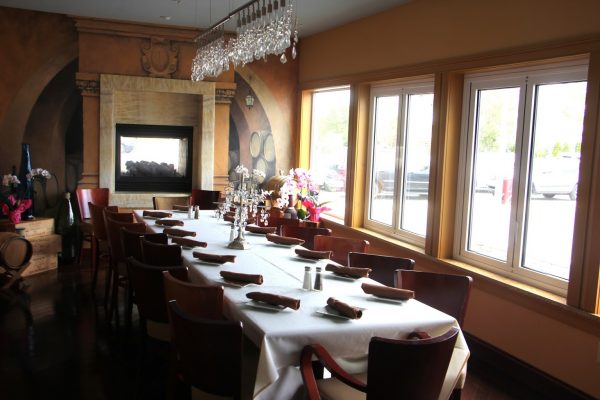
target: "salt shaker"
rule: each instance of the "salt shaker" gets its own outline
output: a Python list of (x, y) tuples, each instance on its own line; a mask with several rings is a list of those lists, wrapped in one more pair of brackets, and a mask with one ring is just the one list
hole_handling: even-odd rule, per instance
[(314, 290), (317, 291), (322, 291), (323, 289), (322, 280), (321, 267), (316, 267), (316, 275), (314, 285)]
[(312, 282), (311, 271), (311, 267), (309, 266), (305, 266), (304, 280), (303, 283), (303, 289), (306, 290), (310, 291), (312, 286), (311, 284)]
[(192, 205), (191, 204), (188, 208), (188, 219), (192, 219), (193, 217), (193, 213), (194, 209), (193, 211), (194, 206)]
[(199, 219), (199, 206), (195, 206), (194, 215), (194, 219)]

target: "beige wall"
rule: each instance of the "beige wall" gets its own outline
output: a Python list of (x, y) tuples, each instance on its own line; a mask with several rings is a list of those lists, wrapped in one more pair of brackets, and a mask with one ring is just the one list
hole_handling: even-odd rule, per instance
[(479, 0), (413, 0), (407, 4), (373, 17), (364, 19), (324, 33), (301, 40), (300, 73), (300, 83), (314, 80), (416, 64), (424, 62), (493, 51), (600, 32), (600, 2), (596, 0), (509, 0), (501, 1)]
[[(393, 10), (305, 39), (301, 42), (300, 72), (300, 86), (310, 88), (333, 82), (337, 84), (367, 81), (373, 76), (382, 76), (382, 71), (391, 71), (386, 77), (393, 77), (394, 70), (427, 64), (429, 74), (452, 68), (452, 60), (468, 58), (474, 60), (485, 58), (488, 54), (513, 49), (518, 53), (524, 48), (540, 44), (553, 43), (559, 48), (562, 40), (600, 34), (600, 2), (592, 0), (561, 1), (555, 0), (502, 1), (460, 0), (415, 0)], [(600, 398), (600, 363), (597, 359), (600, 345), (600, 318), (573, 309), (550, 300), (544, 300), (474, 274), (475, 278), (473, 291), (464, 327), (466, 331), (487, 342), (563, 381), (595, 397)], [(444, 262), (397, 245), (371, 238), (373, 252), (383, 252), (415, 258), (418, 269), (458, 272)], [(364, 235), (330, 223), (335, 232), (349, 235)]]

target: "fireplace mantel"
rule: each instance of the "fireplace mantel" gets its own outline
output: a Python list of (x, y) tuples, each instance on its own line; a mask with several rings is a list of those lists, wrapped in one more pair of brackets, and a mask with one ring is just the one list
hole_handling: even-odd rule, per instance
[(210, 82), (197, 82), (169, 79), (112, 75), (100, 75), (100, 137), (99, 182), (101, 187), (108, 187), (110, 191), (111, 203), (124, 207), (137, 208), (149, 207), (152, 203), (153, 192), (115, 192), (115, 170), (114, 163), (116, 148), (115, 127), (117, 123), (183, 126), (194, 126), (192, 183), (194, 188), (213, 189), (214, 159), (215, 84)]

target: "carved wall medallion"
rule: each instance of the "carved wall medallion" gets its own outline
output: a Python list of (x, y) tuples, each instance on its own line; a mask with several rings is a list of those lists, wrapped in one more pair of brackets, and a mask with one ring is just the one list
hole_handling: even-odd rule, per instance
[(100, 82), (96, 80), (80, 79), (76, 79), (76, 87), (81, 91), (82, 95), (98, 95), (100, 90)]
[(149, 44), (142, 45), (142, 65), (144, 69), (148, 74), (151, 77), (171, 78), (171, 74), (177, 70), (178, 64), (179, 46), (172, 46), (170, 40), (156, 37), (152, 37)]

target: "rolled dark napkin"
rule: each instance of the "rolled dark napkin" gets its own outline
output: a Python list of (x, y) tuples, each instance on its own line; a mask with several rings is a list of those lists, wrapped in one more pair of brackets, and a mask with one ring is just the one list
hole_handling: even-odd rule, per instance
[(155, 222), (157, 224), (167, 226), (184, 226), (184, 221), (175, 219), (166, 219), (162, 218), (164, 219), (160, 219)]
[(370, 272), (373, 271), (369, 268), (362, 268), (352, 267), (340, 266), (332, 264), (327, 264), (325, 268), (326, 271), (330, 271), (336, 274), (345, 276), (358, 277), (356, 278), (364, 277), (368, 277)]
[(190, 247), (203, 247), (203, 248), (207, 247), (207, 243), (205, 242), (200, 241), (186, 238), (182, 237), (173, 237), (172, 240), (173, 243), (179, 244), (183, 246)]
[(379, 297), (392, 299), (403, 300), (414, 298), (414, 291), (404, 289), (396, 288), (380, 285), (366, 283), (362, 283), (361, 287), (365, 293), (370, 294)]
[(193, 252), (194, 257), (204, 261), (218, 263), (223, 264), (221, 263), (230, 262), (235, 262), (236, 256), (234, 255), (220, 255), (208, 253), (198, 252)]
[(298, 238), (288, 237), (278, 235), (276, 234), (270, 233), (266, 235), (267, 240), (273, 243), (279, 244), (290, 245), (300, 245), (304, 243), (304, 240)]
[(278, 227), (270, 227), (266, 226), (264, 227), (253, 225), (247, 225), (245, 229), (246, 231), (254, 233), (263, 234), (272, 234), (276, 232), (277, 228)]
[(224, 221), (230, 222), (234, 222), (235, 217), (235, 213), (226, 213), (223, 217)]
[(162, 232), (168, 235), (181, 237), (188, 236), (196, 236), (196, 232), (192, 231), (188, 231), (176, 228), (165, 228)]
[(356, 307), (351, 306), (348, 304), (340, 301), (332, 297), (327, 300), (327, 305), (332, 308), (339, 312), (343, 315), (349, 318), (354, 319), (358, 319), (362, 317), (362, 310)]
[(227, 281), (240, 282), (248, 282), (260, 285), (263, 283), (263, 276), (259, 274), (251, 274), (239, 273), (227, 271), (220, 271), (220, 275)]
[(316, 259), (330, 259), (332, 254), (332, 251), (318, 251), (299, 248), (295, 249), (296, 254), (300, 256), (305, 258)]
[(190, 206), (186, 205), (172, 205), (172, 209), (178, 211), (188, 211)]
[(160, 211), (156, 211), (144, 210), (143, 213), (143, 217), (165, 218), (172, 217), (172, 213), (164, 212)]
[(296, 311), (300, 306), (300, 300), (285, 296), (268, 293), (262, 292), (250, 292), (246, 294), (246, 297), (251, 299), (255, 301), (259, 301), (274, 305), (288, 307)]

